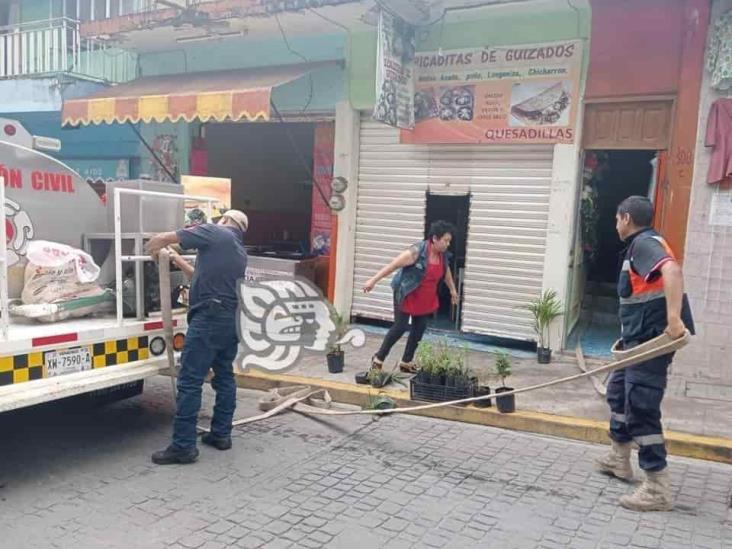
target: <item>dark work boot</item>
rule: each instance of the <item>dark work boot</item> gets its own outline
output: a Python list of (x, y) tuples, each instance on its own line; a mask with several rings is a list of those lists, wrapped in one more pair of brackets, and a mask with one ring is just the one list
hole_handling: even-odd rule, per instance
[(226, 450), (231, 449), (232, 445), (231, 437), (218, 437), (209, 432), (210, 433), (205, 433), (202, 437), (202, 443), (215, 448), (222, 451)]
[(152, 455), (152, 462), (159, 465), (178, 464), (187, 464), (195, 462), (198, 458), (199, 452), (195, 447), (186, 449), (182, 449), (171, 445), (164, 450), (156, 452)]

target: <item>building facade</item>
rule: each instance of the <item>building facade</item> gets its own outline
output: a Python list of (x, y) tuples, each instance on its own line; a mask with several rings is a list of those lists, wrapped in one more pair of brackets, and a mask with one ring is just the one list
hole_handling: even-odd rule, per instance
[[(732, 218), (730, 214), (732, 199), (732, 184), (730, 180), (708, 183), (713, 149), (709, 131), (711, 108), (718, 100), (730, 104), (730, 89), (717, 89), (714, 74), (705, 69), (700, 89), (700, 107), (698, 113), (698, 128), (694, 149), (694, 161), (684, 267), (686, 282), (697, 324), (698, 335), (692, 345), (681, 353), (674, 365), (673, 373), (678, 382), (675, 386), (677, 392), (688, 396), (716, 400), (732, 400), (732, 372), (729, 367), (732, 336), (729, 327), (732, 320), (732, 289), (728, 283), (732, 274)], [(716, 31), (719, 37), (732, 35), (732, 2), (728, 0), (715, 0), (712, 4), (710, 23), (710, 35)], [(712, 57), (732, 70), (732, 58), (728, 46), (725, 55), (717, 59), (719, 44), (710, 39), (706, 59), (711, 61)], [(732, 131), (728, 126), (720, 126), (717, 131)]]
[(114, 47), (100, 40), (81, 37), (81, 22), (90, 18), (109, 17), (100, 9), (103, 3), (87, 0), (13, 0), (4, 3), (0, 11), (0, 95), (3, 99), (0, 109), (0, 116), (19, 120), (32, 134), (60, 138), (63, 147), (55, 155), (77, 171), (99, 189), (105, 181), (135, 176), (139, 162), (139, 144), (133, 132), (126, 128), (92, 128), (69, 131), (61, 130), (61, 109), (64, 100), (85, 96), (109, 85), (133, 79), (136, 73), (136, 55), (129, 51)]
[[(388, 320), (393, 316), (391, 289), (385, 281), (367, 296), (360, 291), (364, 283), (396, 254), (424, 236), (426, 227), (436, 219), (450, 220), (457, 226), (454, 269), (461, 289), (460, 309), (441, 309), (439, 323), (447, 330), (533, 341), (532, 320), (522, 306), (545, 289), (554, 289), (563, 301), (569, 289), (568, 266), (573, 244), (573, 204), (576, 200), (582, 112), (581, 103), (588, 60), (590, 12), (586, 1), (571, 7), (565, 2), (541, 2), (506, 4), (448, 12), (443, 22), (417, 34), (417, 52), (447, 59), (462, 52), (479, 58), (481, 50), (491, 57), (489, 45), (499, 51), (538, 50), (569, 47), (578, 55), (572, 101), (576, 114), (567, 122), (574, 138), (568, 142), (529, 140), (523, 143), (509, 140), (498, 143), (445, 143), (439, 136), (430, 143), (410, 143), (398, 130), (372, 121), (375, 91), (376, 35), (372, 32), (352, 36), (350, 101), (353, 111), (347, 131), (350, 159), (342, 174), (357, 183), (348, 198), (347, 210), (340, 215), (337, 284), (339, 306), (355, 317)], [(526, 74), (543, 66), (539, 60), (534, 68), (506, 69), (506, 74), (478, 85), (483, 89), (499, 86), (507, 74)], [(509, 87), (529, 86), (530, 79), (517, 78)], [(557, 324), (553, 340), (558, 343), (563, 329)]]

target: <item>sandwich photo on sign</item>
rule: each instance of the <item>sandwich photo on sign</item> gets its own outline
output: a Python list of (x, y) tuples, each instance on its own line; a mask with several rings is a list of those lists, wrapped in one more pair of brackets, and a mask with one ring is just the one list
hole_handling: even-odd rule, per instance
[(519, 126), (568, 125), (570, 97), (569, 91), (570, 83), (565, 81), (553, 83), (542, 82), (530, 83), (518, 83), (513, 86), (511, 97), (511, 115), (510, 126)]

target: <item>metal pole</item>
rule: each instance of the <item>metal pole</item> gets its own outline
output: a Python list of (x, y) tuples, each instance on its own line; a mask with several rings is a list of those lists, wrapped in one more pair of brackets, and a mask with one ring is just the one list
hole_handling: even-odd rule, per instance
[(122, 326), (123, 322), (123, 283), (122, 262), (121, 258), (122, 254), (121, 214), (121, 202), (120, 189), (116, 188), (113, 195), (114, 205), (114, 230), (115, 252), (115, 266), (116, 288), (116, 313), (118, 326)]
[(161, 249), (158, 264), (161, 311), (162, 316), (167, 359), (169, 367), (173, 398), (174, 402), (176, 398), (176, 368), (174, 352), (173, 339), (172, 298), (170, 272), (170, 261), (168, 249)]
[(8, 264), (7, 255), (7, 242), (5, 210), (5, 185), (4, 178), (0, 176), (0, 317), (0, 324), (3, 339), (8, 340), (9, 324), (8, 292), (7, 277)]
[(187, 200), (193, 200), (209, 202), (217, 202), (216, 198), (201, 196), (177, 194), (157, 191), (152, 191), (124, 188), (114, 189), (122, 194), (126, 194), (161, 197), (170, 199)]
[[(121, 258), (122, 262), (144, 262), (155, 261), (152, 257), (148, 255), (122, 255)], [(195, 260), (197, 256), (189, 255), (184, 255), (186, 256), (180, 256), (184, 259), (189, 260)]]

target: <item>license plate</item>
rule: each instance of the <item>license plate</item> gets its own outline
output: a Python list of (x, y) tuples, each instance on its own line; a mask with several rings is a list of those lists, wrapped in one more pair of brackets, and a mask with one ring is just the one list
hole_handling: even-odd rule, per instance
[(45, 363), (48, 377), (50, 377), (88, 370), (92, 370), (92, 359), (90, 351), (88, 347), (81, 347), (58, 351), (52, 351), (45, 354)]

